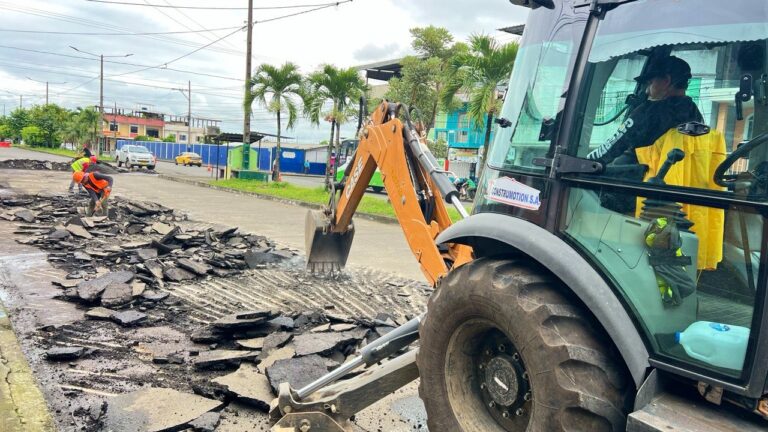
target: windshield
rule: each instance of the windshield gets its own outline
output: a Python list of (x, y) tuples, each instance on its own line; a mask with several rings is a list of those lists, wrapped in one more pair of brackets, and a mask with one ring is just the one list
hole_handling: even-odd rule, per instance
[(557, 7), (553, 10), (539, 8), (531, 12), (510, 80), (510, 86), (500, 116), (509, 120), (513, 126), (506, 128), (497, 128), (488, 160), (489, 165), (502, 169), (542, 170), (531, 163), (534, 158), (544, 156), (548, 149), (551, 136), (540, 137), (543, 123), (555, 119), (564, 102), (563, 96), (567, 89), (567, 81), (586, 19), (586, 8), (574, 10), (569, 2), (556, 2)]
[(140, 146), (132, 146), (129, 151), (136, 153), (150, 153), (148, 149), (146, 147)]

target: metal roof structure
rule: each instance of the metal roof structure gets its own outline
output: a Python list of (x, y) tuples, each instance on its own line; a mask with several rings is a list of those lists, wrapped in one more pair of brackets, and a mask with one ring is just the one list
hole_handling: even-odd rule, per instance
[[(212, 136), (213, 141), (217, 143), (243, 143), (243, 134), (231, 133), (225, 133), (227, 132)], [(253, 131), (251, 131), (250, 136), (250, 143), (252, 143), (260, 141), (266, 137), (272, 137), (277, 138), (277, 135)], [(294, 138), (285, 136), (281, 136), (281, 139), (294, 139)]]
[(525, 24), (518, 24), (520, 25), (509, 26), (511, 27), (506, 27), (498, 29), (500, 31), (515, 35), (522, 36), (525, 26)]
[(399, 63), (403, 60), (403, 58), (389, 60), (376, 62), (368, 64), (357, 66), (354, 68), (360, 71), (364, 71), (367, 79), (374, 79), (384, 81), (388, 81), (392, 78), (401, 76), (400, 72), (403, 66)]

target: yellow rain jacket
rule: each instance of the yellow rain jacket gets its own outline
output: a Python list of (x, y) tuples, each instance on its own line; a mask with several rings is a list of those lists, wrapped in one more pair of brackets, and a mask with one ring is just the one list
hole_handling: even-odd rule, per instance
[[(649, 169), (643, 181), (654, 177), (665, 160), (669, 151), (676, 148), (684, 150), (685, 158), (672, 166), (664, 180), (669, 185), (715, 190), (725, 190), (713, 182), (713, 175), (717, 166), (725, 160), (726, 147), (724, 137), (719, 131), (711, 130), (708, 134), (696, 137), (679, 133), (676, 129), (670, 129), (652, 145), (635, 149), (639, 163), (648, 165)], [(682, 210), (686, 213), (689, 220), (694, 223), (691, 231), (695, 232), (699, 240), (697, 267), (700, 270), (714, 270), (722, 259), (724, 226), (724, 210), (696, 205), (682, 204)], [(639, 198), (637, 208), (638, 216), (642, 208), (644, 198)]]

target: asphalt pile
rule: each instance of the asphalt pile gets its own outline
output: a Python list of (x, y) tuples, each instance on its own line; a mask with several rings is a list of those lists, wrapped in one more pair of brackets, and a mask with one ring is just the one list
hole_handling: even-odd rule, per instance
[(20, 169), (33, 170), (56, 171), (71, 171), (70, 163), (66, 162), (57, 162), (26, 159), (13, 159), (7, 160), (0, 161), (0, 169)]
[[(16, 242), (44, 249), (50, 263), (68, 274), (52, 283), (61, 290), (60, 298), (84, 308), (85, 319), (64, 325), (39, 328), (36, 336), (58, 388), (63, 374), (71, 370), (91, 370), (95, 377), (103, 372), (114, 378), (74, 378), (57, 406), (68, 418), (63, 421), (79, 430), (176, 430), (215, 431), (219, 423), (236, 424), (244, 406), (255, 412), (267, 412), (281, 382), (286, 382), (298, 390), (359, 354), (362, 348), (407, 321), (410, 315), (380, 313), (372, 318), (340, 312), (332, 300), (316, 300), (312, 311), (308, 305), (281, 306), (277, 309), (246, 309), (224, 282), (219, 297), (210, 297), (205, 301), (225, 306), (229, 314), (202, 321), (191, 313), (194, 300), (185, 298), (191, 285), (203, 286), (229, 277), (235, 286), (255, 275), (274, 279), (274, 284), (297, 298), (315, 298), (312, 289), (331, 290), (332, 282), (296, 270), (301, 264), (294, 251), (281, 249), (264, 236), (239, 232), (238, 228), (214, 228), (190, 222), (185, 214), (155, 203), (111, 198), (107, 217), (86, 217), (79, 207), (87, 203), (84, 195), (46, 196), (33, 195), (0, 198), (0, 218), (15, 223)], [(403, 284), (390, 281), (380, 283), (397, 303), (410, 300), (399, 295)], [(296, 273), (295, 285), (285, 285), (275, 276), (286, 269)], [(133, 378), (120, 370), (150, 370)], [(122, 394), (111, 399), (98, 396), (99, 391)], [(96, 393), (79, 390), (93, 386)]]
[[(47, 161), (28, 159), (9, 159), (0, 161), (0, 169), (18, 169), (27, 170), (50, 171), (72, 171), (71, 165), (72, 161), (66, 162)], [(158, 174), (155, 170), (146, 169), (142, 170), (140, 168), (136, 170), (120, 167), (116, 167), (107, 162), (100, 161), (88, 171), (97, 171), (109, 175), (133, 172), (141, 172), (149, 174)]]
[[(68, 270), (67, 280), (78, 281), (66, 283), (64, 297), (88, 303), (117, 303), (110, 298), (105, 302), (102, 296), (110, 285), (122, 284), (124, 292), (128, 283), (133, 283), (135, 292), (142, 291), (135, 287), (138, 282), (151, 289), (162, 287), (167, 283), (179, 283), (209, 277), (228, 277), (248, 268), (261, 269), (294, 257), (295, 253), (289, 250), (279, 249), (265, 237), (251, 234), (240, 234), (236, 227), (222, 230), (206, 229), (184, 229), (180, 224), (188, 219), (186, 215), (154, 203), (134, 201), (119, 198), (111, 199), (107, 216), (85, 217), (79, 207), (88, 201), (81, 195), (29, 196), (0, 199), (0, 218), (20, 223), (14, 232), (25, 236), (17, 242), (39, 247), (48, 251), (48, 259), (54, 266)], [(105, 275), (99, 272), (107, 268), (112, 271)]]

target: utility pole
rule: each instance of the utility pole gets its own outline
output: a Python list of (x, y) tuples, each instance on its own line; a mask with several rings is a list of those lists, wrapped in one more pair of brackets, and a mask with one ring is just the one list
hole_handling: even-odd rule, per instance
[[(104, 106), (103, 100), (104, 64), (104, 57), (111, 58), (117, 57), (119, 58), (132, 56), (134, 54), (131, 53), (123, 55), (111, 55), (97, 54), (86, 52), (75, 47), (70, 45), (70, 48), (81, 53), (90, 55), (94, 57), (99, 58), (100, 62), (100, 88), (99, 107), (101, 127), (103, 128), (103, 124)], [(97, 154), (101, 154), (102, 148), (102, 140), (103, 136), (99, 136), (98, 143)]]
[(187, 124), (188, 122), (187, 146), (187, 151), (192, 151), (191, 144), (191, 118), (192, 120), (191, 113), (191, 81), (188, 81), (188, 87), (186, 90), (187, 93), (185, 93), (185, 89), (179, 88), (174, 89), (181, 92), (188, 100), (188, 119)]
[(22, 109), (23, 107), (23, 95), (19, 95), (20, 100), (19, 105), (19, 109)]
[[(253, 0), (248, 0), (248, 11), (247, 34), (245, 83), (245, 92), (244, 97), (248, 99), (248, 94), (250, 90), (252, 51), (253, 10)], [(251, 108), (247, 107), (244, 111), (243, 145), (242, 166), (243, 170), (249, 170), (250, 143), (250, 112)], [(257, 155), (257, 170), (258, 168), (258, 161), (261, 155)]]
[(191, 151), (191, 126), (192, 128), (191, 121), (192, 120), (191, 113), (191, 81), (188, 81), (188, 94), (187, 92), (188, 98), (188, 123), (187, 146), (187, 151)]
[[(46, 87), (45, 100), (45, 104), (48, 105), (49, 103), (49, 81), (40, 81), (33, 79), (28, 76), (26, 78), (32, 81), (40, 83), (45, 83)], [(50, 84), (59, 85), (63, 85), (68, 83), (66, 82), (56, 82)]]

